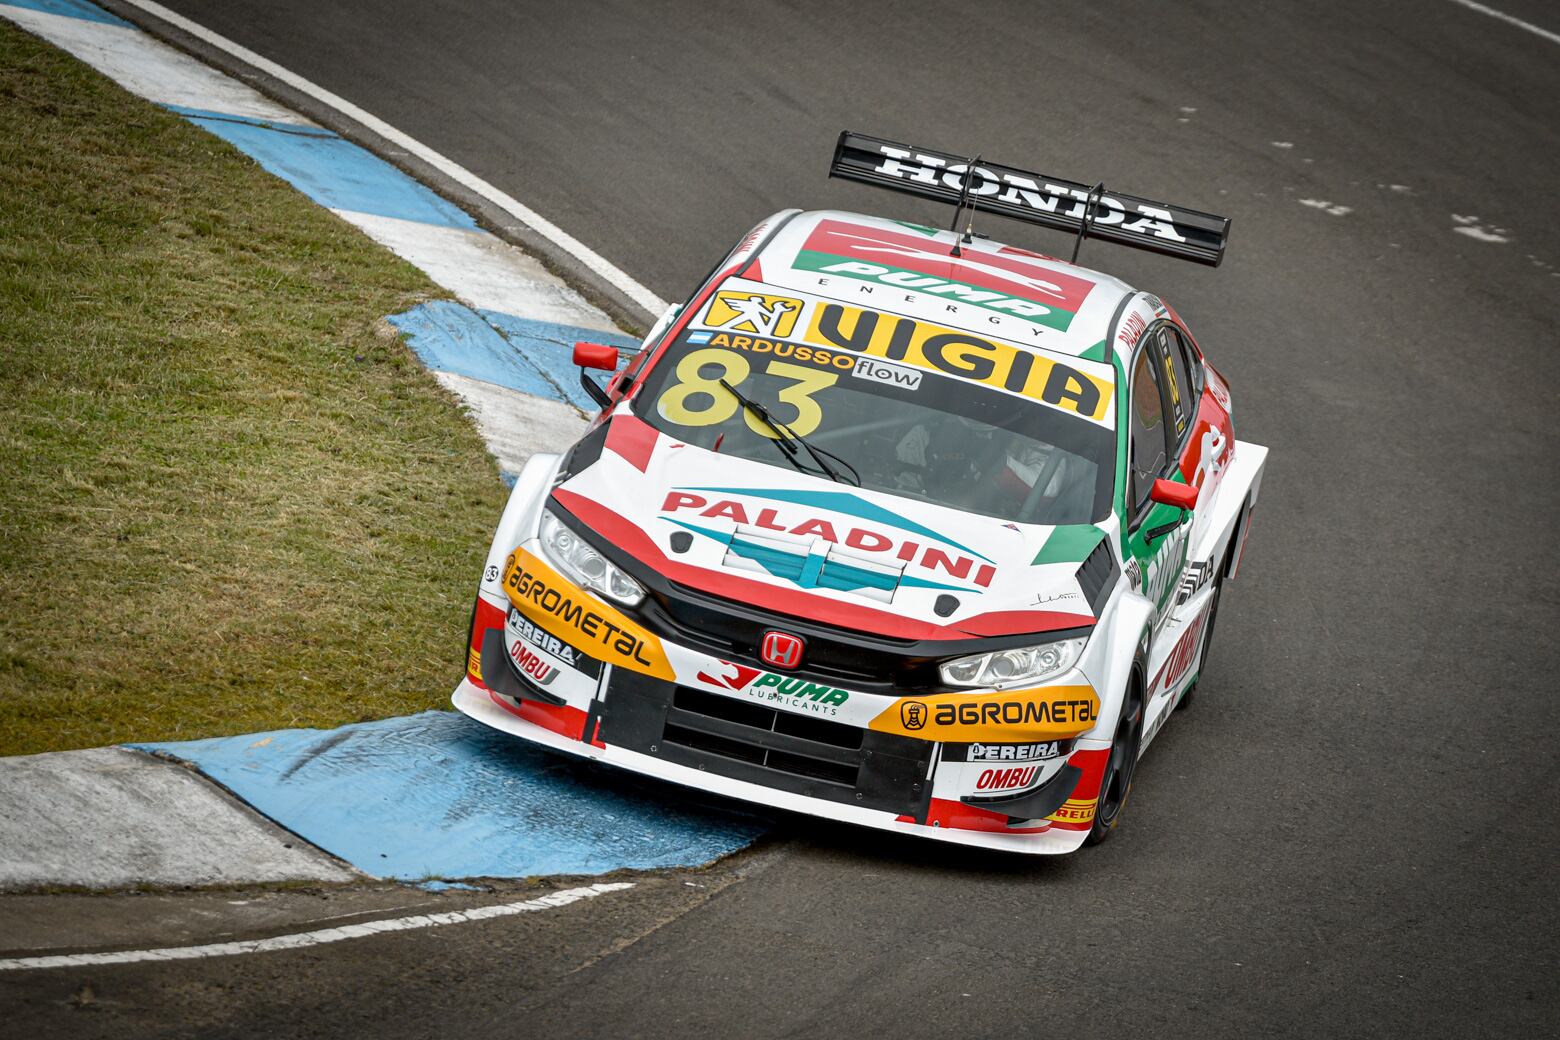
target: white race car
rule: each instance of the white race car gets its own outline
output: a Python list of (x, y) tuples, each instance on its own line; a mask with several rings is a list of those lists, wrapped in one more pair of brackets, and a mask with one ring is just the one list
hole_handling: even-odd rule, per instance
[[(470, 631), (467, 673), (452, 699), (470, 717), (538, 744), (725, 796), (897, 832), (1025, 853), (1064, 853), (1106, 837), (1121, 819), (1138, 759), (1177, 706), (1186, 703), (1206, 659), (1223, 582), (1236, 576), (1267, 452), (1234, 438), (1228, 387), (1170, 306), (1107, 275), (971, 234), (846, 213), (784, 211), (754, 227), (687, 301), (663, 317), (625, 368), (611, 347), (578, 344), (578, 364), (615, 372), (604, 389), (581, 372), (602, 413), (565, 455), (535, 455), (520, 474), (492, 544)], [(850, 133), (842, 135), (831, 174), (955, 203), (959, 219), (986, 211), (1213, 264), (1223, 256), (1227, 219)]]

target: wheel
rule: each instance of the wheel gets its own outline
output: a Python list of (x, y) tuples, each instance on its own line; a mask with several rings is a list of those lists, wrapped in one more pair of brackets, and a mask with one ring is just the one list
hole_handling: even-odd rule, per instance
[(1143, 713), (1142, 708), (1142, 684), (1140, 678), (1134, 675), (1117, 727), (1101, 781), (1101, 787), (1094, 820), (1085, 844), (1096, 845), (1104, 841), (1119, 823), (1130, 792), (1141, 742)]
[(1177, 711), (1189, 706), (1207, 666), (1222, 589), (1224, 574), (1224, 561), (1222, 556), (1216, 570), (1205, 624), (1201, 639), (1197, 677), (1185, 692), (1176, 706)]

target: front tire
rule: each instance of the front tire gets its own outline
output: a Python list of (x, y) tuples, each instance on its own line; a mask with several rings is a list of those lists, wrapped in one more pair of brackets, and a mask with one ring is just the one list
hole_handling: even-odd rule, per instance
[(1120, 822), (1130, 793), (1141, 744), (1143, 714), (1142, 707), (1142, 680), (1134, 671), (1103, 774), (1093, 824), (1084, 844), (1092, 846), (1099, 844), (1107, 839)]

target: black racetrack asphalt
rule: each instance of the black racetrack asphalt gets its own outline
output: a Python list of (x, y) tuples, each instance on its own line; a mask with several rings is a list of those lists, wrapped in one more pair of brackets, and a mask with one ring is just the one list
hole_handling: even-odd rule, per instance
[[(168, 1), (172, 7), (355, 102), (525, 201), (669, 300), (682, 299), (724, 248), (779, 207), (841, 207), (943, 222), (947, 211), (823, 177), (835, 134), (848, 126), (1234, 216), (1228, 259), (1218, 271), (1103, 244), (1086, 245), (1083, 259), (1171, 300), (1232, 383), (1237, 434), (1273, 449), (1253, 539), (1221, 611), (1216, 649), (1196, 705), (1168, 727), (1143, 762), (1124, 827), (1108, 844), (1062, 861), (983, 856), (793, 819), (764, 847), (684, 883), (672, 878), (567, 911), (287, 953), (3, 980), (6, 1004), (30, 1031), (126, 1035), (631, 1036), (1542, 1036), (1560, 1032), (1556, 633), (1557, 301), (1560, 297), (1560, 45), (1445, 0), (1212, 3), (717, 3), (585, 0), (543, 7), (490, 0)], [(1017, 244), (1064, 252), (1059, 235), (988, 218), (983, 230)], [(1560, 31), (1560, 13), (1540, 0), (1501, 0), (1511, 14)], [(69, 998), (88, 976), (100, 997), (95, 1015), (69, 1010)]]

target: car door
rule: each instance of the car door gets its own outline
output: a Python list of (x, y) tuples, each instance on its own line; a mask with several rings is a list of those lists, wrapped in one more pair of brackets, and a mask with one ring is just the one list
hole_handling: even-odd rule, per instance
[(1129, 404), (1130, 409), (1126, 506), (1126, 569), (1129, 577), (1153, 605), (1153, 628), (1157, 635), (1172, 606), (1175, 590), (1186, 565), (1190, 529), (1190, 514), (1176, 507), (1154, 502), (1148, 497), (1155, 479), (1173, 479), (1192, 424), (1194, 402), (1184, 363), (1176, 364), (1179, 345), (1161, 322), (1141, 337), (1130, 369)]

